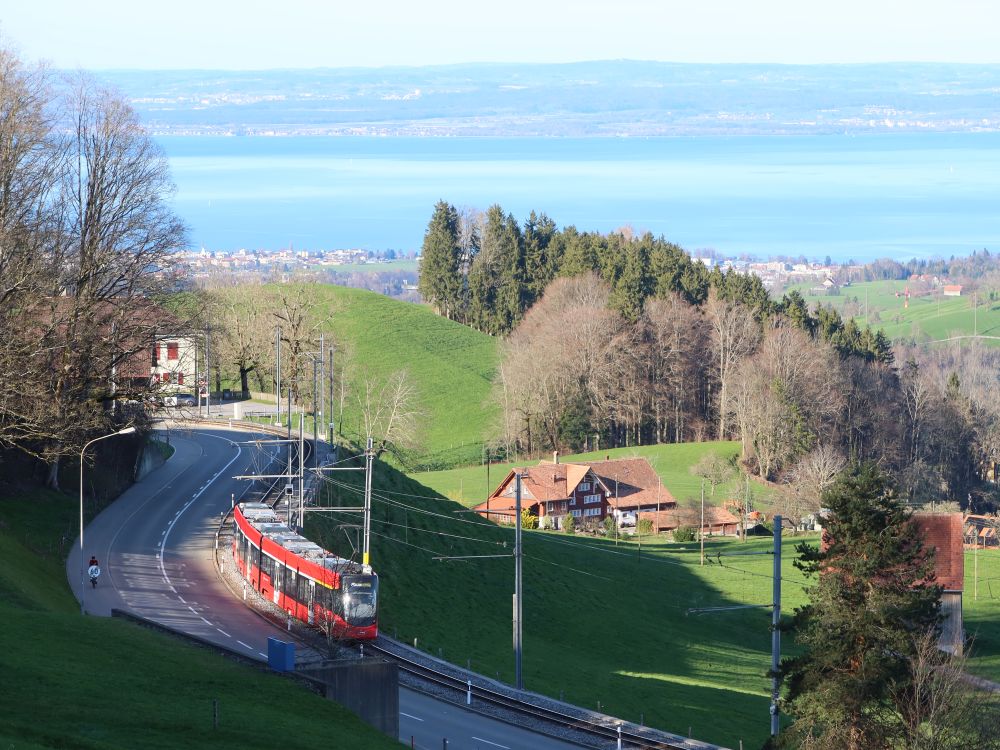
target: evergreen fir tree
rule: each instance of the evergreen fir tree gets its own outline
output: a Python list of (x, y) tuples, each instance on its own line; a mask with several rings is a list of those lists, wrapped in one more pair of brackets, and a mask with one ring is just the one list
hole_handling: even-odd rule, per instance
[(459, 222), (457, 210), (445, 201), (438, 201), (424, 236), (421, 255), (419, 289), (423, 298), (448, 319), (458, 318), (463, 286), (461, 268), (461, 251), (459, 241)]
[(833, 743), (852, 750), (886, 747), (901, 730), (901, 708), (893, 702), (911, 686), (915, 637), (929, 632), (936, 636), (940, 627), (940, 587), (934, 583), (932, 553), (928, 553), (906, 507), (894, 497), (887, 478), (870, 464), (845, 472), (823, 496), (823, 505), (829, 509), (821, 549), (805, 543), (795, 547), (801, 558), (795, 565), (817, 581), (809, 591), (810, 603), (795, 612), (792, 629), (803, 653), (782, 663), (781, 672), (787, 682), (790, 713), (797, 718), (781, 745), (795, 748), (805, 735), (839, 738)]
[(626, 242), (621, 270), (613, 284), (610, 300), (610, 306), (620, 312), (625, 319), (632, 323), (638, 320), (642, 312), (645, 301), (652, 293), (653, 281), (649, 273), (649, 252), (648, 243), (641, 241)]

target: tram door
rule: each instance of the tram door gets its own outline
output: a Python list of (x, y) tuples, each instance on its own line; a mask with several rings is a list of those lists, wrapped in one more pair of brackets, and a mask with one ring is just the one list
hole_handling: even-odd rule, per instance
[(308, 588), (308, 624), (313, 625), (315, 621), (315, 609), (314, 605), (315, 599), (315, 581), (307, 578)]

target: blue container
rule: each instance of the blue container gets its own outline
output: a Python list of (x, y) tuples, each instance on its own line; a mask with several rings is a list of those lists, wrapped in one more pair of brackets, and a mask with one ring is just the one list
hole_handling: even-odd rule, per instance
[(285, 642), (270, 636), (268, 639), (268, 664), (271, 669), (281, 672), (294, 671), (295, 653), (293, 642)]

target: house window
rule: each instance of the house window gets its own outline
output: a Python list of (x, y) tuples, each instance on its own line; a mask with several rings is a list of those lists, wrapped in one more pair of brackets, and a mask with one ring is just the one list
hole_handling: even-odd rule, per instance
[(154, 368), (158, 366), (159, 344), (153, 344), (151, 352), (151, 367)]
[(178, 379), (177, 381), (179, 385), (183, 385), (184, 383), (184, 376), (183, 372), (179, 372), (178, 375)]
[(591, 488), (591, 483), (589, 482), (581, 482), (577, 488), (581, 491), (589, 491)]
[(572, 510), (571, 513), (574, 517), (578, 518), (581, 517), (582, 513), (580, 510)]
[(576, 505), (576, 501), (575, 497), (569, 500), (569, 505), (572, 506)]
[(559, 503), (559, 511), (565, 513), (566, 509), (566, 503), (567, 502), (563, 501)]
[(589, 494), (584, 497), (584, 504), (599, 504), (601, 501), (601, 494)]
[(170, 361), (176, 361), (178, 358), (178, 348), (179, 346), (177, 342), (167, 342), (167, 359)]
[(552, 502), (547, 502), (546, 507), (548, 513), (552, 513), (553, 511), (554, 503)]
[(583, 514), (585, 516), (601, 516), (601, 508), (597, 507), (593, 507), (584, 509)]
[(161, 374), (161, 382), (166, 383), (170, 382), (170, 374), (165, 372)]

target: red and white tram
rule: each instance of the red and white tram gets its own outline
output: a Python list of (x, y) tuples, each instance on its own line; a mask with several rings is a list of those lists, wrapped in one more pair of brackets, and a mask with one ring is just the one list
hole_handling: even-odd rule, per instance
[(320, 628), (335, 638), (350, 640), (371, 640), (377, 637), (378, 578), (370, 567), (338, 557), (291, 530), (267, 504), (247, 502), (234, 508), (235, 528), (232, 550), (238, 570), (254, 589), (297, 619)]

